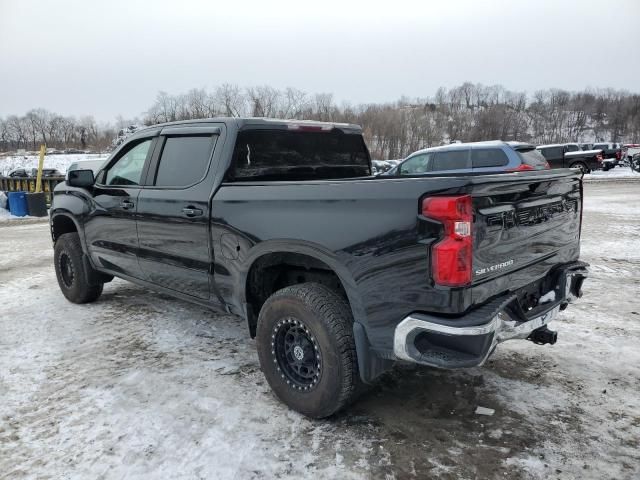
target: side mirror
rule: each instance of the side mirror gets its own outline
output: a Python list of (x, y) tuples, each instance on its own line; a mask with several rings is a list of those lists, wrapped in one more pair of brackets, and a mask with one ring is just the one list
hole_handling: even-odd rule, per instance
[(95, 182), (94, 176), (92, 170), (86, 169), (88, 170), (72, 170), (68, 172), (67, 177), (67, 185), (80, 188), (88, 188), (93, 186)]

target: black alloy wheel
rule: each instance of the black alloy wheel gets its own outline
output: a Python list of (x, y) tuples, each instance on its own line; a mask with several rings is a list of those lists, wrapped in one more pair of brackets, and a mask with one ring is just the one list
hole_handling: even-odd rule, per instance
[(277, 369), (292, 388), (297, 390), (308, 391), (315, 387), (320, 378), (322, 370), (322, 363), (321, 356), (317, 342), (314, 336), (309, 330), (307, 326), (297, 319), (290, 317), (282, 320), (275, 325), (272, 332), (271, 352), (274, 361), (277, 365)]

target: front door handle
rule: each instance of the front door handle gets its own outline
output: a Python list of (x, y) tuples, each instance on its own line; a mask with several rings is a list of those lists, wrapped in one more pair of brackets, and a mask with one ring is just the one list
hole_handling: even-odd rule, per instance
[(200, 216), (203, 214), (203, 210), (193, 207), (189, 206), (182, 209), (183, 214), (188, 217), (195, 217)]
[(130, 209), (134, 207), (134, 203), (128, 200), (123, 200), (120, 202), (120, 206), (124, 209)]

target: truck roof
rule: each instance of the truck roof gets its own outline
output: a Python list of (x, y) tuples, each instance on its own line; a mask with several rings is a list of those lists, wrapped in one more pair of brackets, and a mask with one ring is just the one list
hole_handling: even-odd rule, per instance
[(167, 127), (169, 126), (214, 123), (234, 124), (238, 129), (268, 127), (266, 128), (281, 127), (291, 128), (297, 126), (295, 125), (310, 127), (316, 126), (336, 128), (351, 133), (362, 133), (362, 127), (355, 124), (332, 122), (325, 122), (312, 120), (280, 119), (261, 117), (214, 117), (209, 118), (175, 121), (151, 125), (137, 131), (136, 133), (148, 130), (152, 128)]

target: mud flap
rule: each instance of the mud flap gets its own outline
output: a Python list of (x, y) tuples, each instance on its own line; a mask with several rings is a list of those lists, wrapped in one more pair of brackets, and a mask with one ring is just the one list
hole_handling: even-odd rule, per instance
[(353, 330), (360, 376), (362, 381), (366, 384), (370, 384), (380, 375), (393, 367), (394, 361), (381, 358), (371, 350), (369, 341), (365, 329), (362, 324), (354, 321)]
[(93, 286), (105, 283), (108, 283), (112, 281), (114, 277), (111, 275), (100, 272), (94, 269), (87, 255), (83, 253), (83, 262), (87, 276), (87, 281), (89, 285)]

